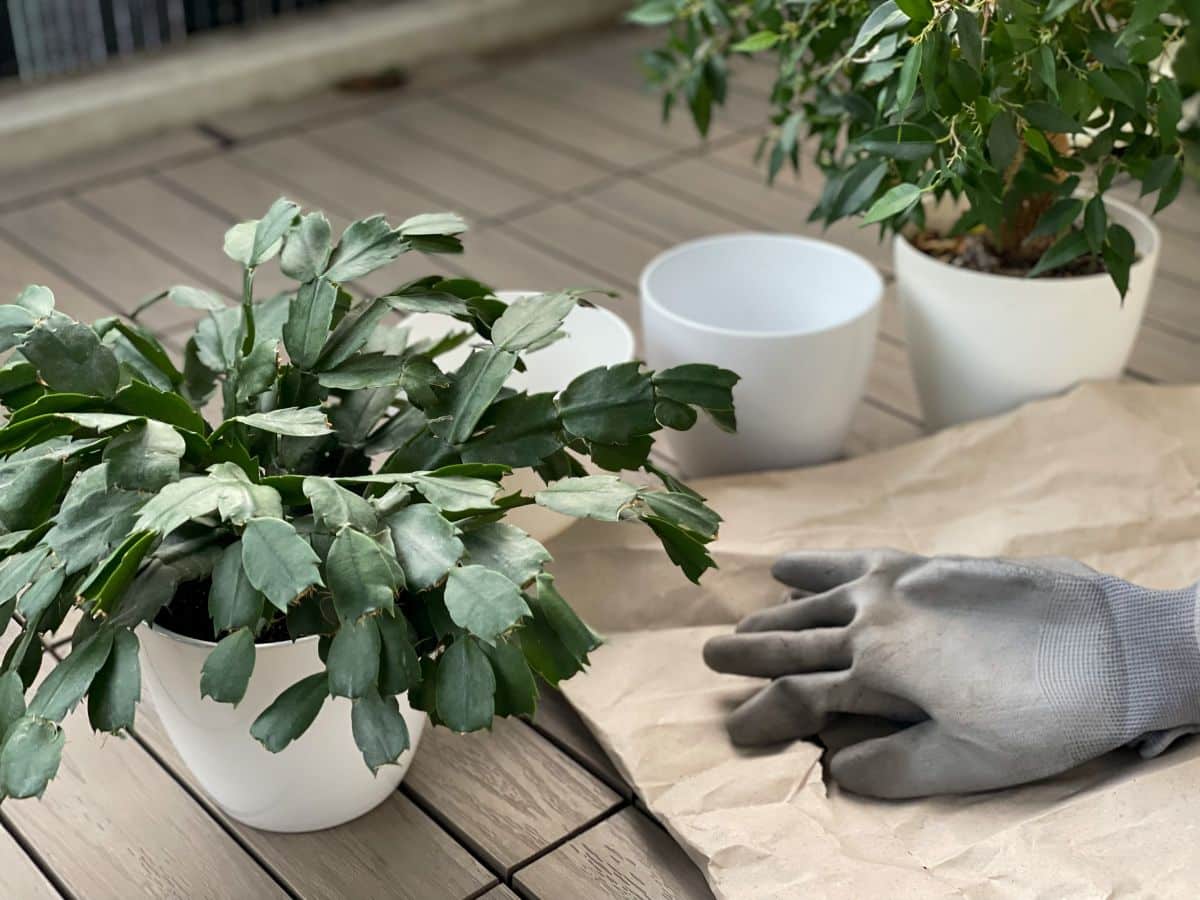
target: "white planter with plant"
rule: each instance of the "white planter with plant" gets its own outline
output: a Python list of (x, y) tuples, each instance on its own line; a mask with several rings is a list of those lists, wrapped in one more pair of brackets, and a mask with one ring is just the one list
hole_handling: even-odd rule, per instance
[[(855, 0), (843, 2), (645, 0), (630, 15), (635, 22), (670, 26), (670, 41), (646, 55), (647, 68), (666, 93), (666, 111), (676, 99), (687, 104), (700, 130), (707, 131), (714, 104), (726, 102), (729, 58), (770, 51), (777, 60), (771, 132), (761, 144), (772, 180), (785, 165), (799, 166), (802, 149), (811, 150), (827, 181), (811, 218), (828, 224), (851, 216), (904, 236), (896, 244), (898, 290), (906, 302), (909, 350), (928, 423), (941, 425), (999, 411), (1089, 378), (1117, 376), (1125, 364), (1150, 290), (1158, 254), (1157, 234), (1144, 216), (1105, 197), (1118, 178), (1140, 182), (1143, 195), (1157, 192), (1156, 212), (1176, 200), (1184, 175), (1184, 139), (1196, 135), (1181, 123), (1184, 99), (1200, 87), (1200, 31), (1195, 4), (1181, 0), (1010, 2), (987, 0)], [(953, 200), (962, 213), (953, 222), (934, 222), (925, 212)]]
[[(711, 366), (685, 365), (654, 373), (633, 361), (588, 370), (560, 391), (535, 393), (506, 386), (527, 355), (566, 337), (563, 323), (584, 299), (576, 290), (504, 301), (473, 280), (433, 276), (409, 282), (380, 297), (356, 298), (347, 287), (407, 251), (457, 252), (465, 225), (452, 214), (419, 215), (393, 228), (380, 215), (352, 223), (335, 243), (326, 218), (280, 199), (263, 218), (231, 228), (224, 249), (244, 270), (242, 303), (181, 286), (156, 295), (205, 313), (186, 346), (182, 368), (137, 321), (109, 318), (87, 326), (59, 312), (47, 287), (29, 287), (0, 316), (0, 399), (9, 417), (0, 434), (0, 622), (21, 624), (0, 665), (0, 792), (13, 799), (40, 795), (59, 768), (65, 737), (60, 723), (85, 697), (91, 726), (113, 734), (132, 729), (144, 671), (163, 724), (200, 783), (231, 816), (258, 827), (301, 831), (345, 822), (386, 798), (401, 778), (427, 720), (463, 733), (489, 728), (494, 716), (533, 714), (537, 677), (552, 685), (579, 672), (599, 641), (556, 591), (543, 546), (505, 518), (511, 511), (533, 505), (568, 516), (644, 524), (655, 532), (672, 560), (694, 581), (713, 563), (706, 549), (720, 521), (695, 493), (648, 461), (657, 430), (692, 427), (700, 410), (731, 423), (733, 374)], [(465, 327), (438, 340), (411, 341), (391, 313), (435, 313)], [(42, 637), (58, 631), (73, 608), (82, 610), (67, 657), (42, 677)], [(261, 301), (254, 298), (254, 272), (275, 257), (298, 288)], [(541, 480), (533, 493), (503, 491), (501, 482), (515, 470), (533, 470)], [(589, 475), (583, 461), (611, 473), (642, 469), (664, 487), (639, 487), (609, 473)], [(456, 370), (442, 370), (437, 358), (468, 341), (475, 347)], [(211, 401), (221, 412), (215, 425), (204, 418)]]

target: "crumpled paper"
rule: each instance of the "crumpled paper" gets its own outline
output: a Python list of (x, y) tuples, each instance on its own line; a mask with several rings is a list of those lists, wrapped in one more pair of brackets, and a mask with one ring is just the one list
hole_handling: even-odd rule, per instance
[(716, 896), (724, 898), (859, 898), (863, 897), (1080, 898), (1121, 896), (1194, 897), (1200, 877), (1200, 739), (1184, 739), (1158, 759), (1144, 761), (1121, 750), (1051, 780), (1005, 791), (905, 802), (874, 801), (845, 793), (825, 781), (818, 747), (805, 741), (769, 751), (746, 752), (730, 745), (722, 724), (728, 711), (762, 685), (759, 680), (713, 674), (701, 662), (700, 647), (746, 613), (783, 599), (768, 570), (775, 556), (795, 548), (889, 546), (925, 553), (1073, 557), (1104, 571), (1154, 587), (1177, 587), (1200, 579), (1200, 386), (1091, 385), (997, 418), (962, 426), (888, 452), (813, 469), (727, 477), (695, 484), (726, 521), (714, 550), (721, 568), (693, 587), (666, 561), (648, 529), (580, 522), (551, 543), (559, 587), (588, 621), (610, 637), (589, 672), (564, 685), (564, 692), (643, 799), (704, 872)]

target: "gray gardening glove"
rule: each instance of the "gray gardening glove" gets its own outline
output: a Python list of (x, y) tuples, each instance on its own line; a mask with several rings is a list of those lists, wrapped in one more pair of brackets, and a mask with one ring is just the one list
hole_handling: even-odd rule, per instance
[(754, 745), (811, 737), (840, 713), (882, 717), (908, 725), (892, 735), (850, 744), (829, 759), (831, 776), (844, 788), (870, 796), (900, 798), (1001, 788), (1053, 775), (1122, 745), (1135, 744), (1145, 757), (1159, 754), (1179, 735), (1200, 730), (1200, 660), (1196, 587), (1170, 591), (1151, 591), (1065, 560), (1024, 562), (954, 557), (927, 558), (891, 551), (796, 553), (778, 560), (774, 577), (794, 589), (788, 602), (746, 617), (733, 635), (717, 637), (705, 646), (705, 660), (716, 671), (774, 679), (730, 716), (728, 727), (735, 744)]

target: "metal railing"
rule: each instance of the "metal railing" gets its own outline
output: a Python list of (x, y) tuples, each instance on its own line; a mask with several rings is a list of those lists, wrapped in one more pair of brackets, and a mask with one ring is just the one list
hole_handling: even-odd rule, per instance
[(325, 5), (336, 0), (0, 0), (0, 78), (17, 78), (24, 82), (40, 81), (60, 75), (99, 67), (114, 59), (185, 42), (190, 35), (218, 28), (253, 24), (295, 12), (301, 8)]

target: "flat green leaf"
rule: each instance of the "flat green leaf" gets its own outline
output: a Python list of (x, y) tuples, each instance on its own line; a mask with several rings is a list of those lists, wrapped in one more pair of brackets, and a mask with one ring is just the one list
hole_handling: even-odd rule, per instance
[(255, 643), (253, 633), (249, 628), (242, 627), (236, 629), (220, 640), (206, 658), (202, 668), (200, 683), (201, 697), (211, 697), (214, 701), (236, 705), (244, 698), (255, 663)]
[(1136, 249), (1135, 242), (1129, 231), (1119, 224), (1114, 223), (1109, 226), (1106, 243), (1102, 256), (1106, 267), (1123, 300), (1128, 290), (1130, 269), (1136, 258)]
[(933, 18), (934, 10), (931, 0), (896, 0), (896, 4), (913, 22), (924, 23), (929, 21)]
[(420, 661), (409, 636), (407, 622), (401, 614), (390, 615), (384, 614), (374, 618), (380, 632), (381, 644), (380, 666), (378, 680), (379, 690), (385, 695), (401, 694), (416, 687), (421, 679)]
[(575, 378), (562, 393), (557, 401), (562, 424), (573, 435), (604, 444), (627, 444), (634, 438), (657, 430), (659, 426), (654, 414), (654, 391), (649, 374), (642, 372), (638, 362), (628, 362), (605, 368), (594, 369)]
[(120, 389), (114, 399), (114, 406), (124, 413), (157, 420), (171, 425), (185, 432), (189, 431), (201, 436), (209, 429), (202, 416), (177, 394), (157, 389), (146, 384), (135, 381)]
[(263, 616), (265, 597), (251, 583), (243, 567), (241, 542), (238, 541), (224, 548), (213, 570), (208, 600), (208, 610), (215, 632), (219, 634), (241, 628), (254, 630)]
[(1151, 162), (1141, 183), (1140, 196), (1145, 196), (1161, 188), (1169, 182), (1180, 167), (1179, 158), (1172, 156), (1160, 156)]
[(557, 590), (554, 579), (550, 574), (538, 575), (535, 591), (529, 599), (532, 607), (576, 661), (582, 663), (587, 661), (588, 654), (599, 647), (602, 641), (576, 614)]
[(481, 565), (467, 565), (450, 569), (445, 585), (444, 602), (448, 612), (455, 623), (483, 641), (490, 644), (522, 618), (531, 613), (517, 585), (502, 574)]
[(16, 799), (41, 796), (50, 780), (57, 774), (65, 739), (62, 729), (46, 719), (26, 716), (13, 725), (0, 751), (0, 790), (7, 796)]
[(252, 585), (266, 596), (269, 601), (280, 610), (286, 611), (289, 603), (310, 587), (323, 585), (319, 569), (320, 558), (289, 522), (273, 518), (252, 518), (246, 526), (242, 540), (242, 565)]
[(676, 5), (675, 0), (644, 0), (631, 11), (626, 14), (626, 21), (643, 26), (654, 26), (668, 24), (676, 18)]
[(1024, 105), (1023, 114), (1030, 124), (1044, 132), (1053, 133), (1071, 134), (1080, 132), (1084, 129), (1076, 120), (1065, 112), (1058, 106), (1042, 101), (1034, 101)]
[(326, 662), (330, 695), (358, 699), (375, 690), (380, 668), (381, 640), (379, 630), (373, 618), (363, 618), (356, 621), (344, 621), (332, 640)]
[(141, 508), (135, 530), (156, 532), (165, 536), (189, 520), (219, 512), (222, 518), (240, 526), (254, 516), (282, 517), (282, 502), (278, 492), (268, 486), (253, 484), (237, 464), (228, 461), (210, 466), (207, 476), (190, 476), (165, 486)]
[(382, 298), (356, 305), (338, 324), (330, 336), (319, 358), (313, 368), (317, 371), (322, 372), (337, 368), (366, 345), (376, 331), (380, 321), (389, 311), (389, 306)]
[(1006, 174), (1019, 149), (1020, 141), (1016, 128), (1016, 118), (1010, 111), (1003, 111), (996, 115), (989, 126), (987, 144), (992, 164), (1000, 174)]
[(71, 484), (55, 519), (55, 524), (43, 541), (64, 564), (68, 576), (87, 568), (134, 531), (153, 530), (135, 525), (139, 509), (145, 501), (141, 494), (110, 488), (107, 483), (107, 465), (103, 464), (80, 472)]
[(282, 240), (291, 227), (299, 208), (296, 204), (280, 196), (272, 205), (266, 214), (256, 225), (249, 261), (250, 266), (257, 267), (274, 256), (280, 249)]
[(494, 699), (496, 716), (535, 716), (537, 704), (537, 687), (531, 670), (520, 647), (506, 639), (499, 639), (494, 646), (483, 645), (482, 649), (491, 664), (496, 684)]
[(97, 567), (78, 589), (78, 596), (89, 602), (94, 613), (107, 613), (115, 602), (127, 589), (133, 581), (142, 562), (158, 539), (154, 532), (135, 532), (126, 537), (101, 565)]
[(227, 308), (209, 315), (199, 322), (192, 340), (195, 346), (197, 359), (205, 367), (216, 374), (233, 370), (240, 357), (242, 314), (239, 308)]
[(375, 533), (380, 529), (381, 524), (373, 506), (361, 496), (343, 487), (331, 478), (311, 476), (303, 479), (303, 494), (310, 501), (316, 521), (333, 532), (347, 525), (365, 533)]
[(399, 230), (393, 230), (381, 214), (354, 222), (348, 226), (332, 254), (324, 277), (330, 281), (340, 283), (351, 281), (370, 273), (392, 261), (407, 249), (407, 243)]
[(108, 462), (108, 482), (118, 487), (149, 492), (156, 491), (179, 478), (181, 460), (187, 449), (184, 440), (172, 426), (154, 420), (145, 420), (132, 424), (129, 429), (113, 436), (105, 448), (103, 456)]
[(474, 638), (463, 635), (449, 646), (440, 658), (437, 669), (436, 698), (438, 716), (447, 727), (459, 732), (473, 732), (489, 727), (493, 719), (496, 682), (490, 662)]
[(1062, 17), (1081, 1), (1079, 0), (1050, 0), (1042, 16), (1042, 22), (1049, 22)]
[(936, 137), (927, 128), (910, 123), (904, 123), (893, 125), (887, 125), (873, 130), (856, 139), (855, 145), (869, 152), (893, 159), (908, 162), (922, 161), (931, 156), (936, 148)]
[(245, 402), (271, 389), (276, 380), (279, 364), (278, 342), (272, 338), (267, 338), (256, 343), (249, 354), (241, 359), (237, 368), (236, 399), (241, 402)]
[(304, 733), (316, 718), (328, 694), (328, 675), (324, 672), (318, 672), (299, 681), (288, 688), (256, 719), (251, 728), (251, 735), (271, 752), (278, 753)]
[(688, 494), (670, 491), (646, 491), (641, 494), (641, 498), (656, 515), (667, 520), (682, 528), (708, 539), (716, 537), (721, 520), (720, 516), (695, 497)]
[(350, 527), (344, 527), (337, 535), (328, 553), (326, 564), (326, 576), (339, 618), (344, 622), (351, 622), (378, 610), (393, 611), (396, 590), (404, 585), (396, 583), (393, 570), (382, 547), (372, 538)]
[[(61, 564), (41, 572), (20, 597), (16, 609), (19, 614), (28, 621), (37, 620), (41, 615), (59, 595), (66, 581), (66, 573)], [(13, 579), (5, 569), (4, 576), (5, 587), (0, 591), (4, 604), (12, 599), (13, 594), (9, 585)], [(17, 573), (27, 568), (27, 562), (25, 566), (13, 566), (13, 572)]]
[(37, 318), (21, 305), (0, 305), (0, 353), (6, 352), (21, 343), (27, 333), (36, 326)]
[(107, 660), (113, 644), (113, 628), (103, 628), (82, 643), (74, 646), (66, 659), (54, 667), (38, 688), (28, 708), (28, 715), (59, 722), (78, 704)]
[(1156, 86), (1159, 100), (1157, 110), (1157, 123), (1163, 145), (1168, 148), (1174, 144), (1178, 136), (1178, 127), (1182, 117), (1182, 96), (1178, 85), (1174, 79), (1168, 78), (1163, 78), (1158, 81)]
[(636, 499), (637, 489), (613, 475), (590, 475), (581, 477), (562, 478), (535, 494), (537, 504), (565, 515), (590, 518), (612, 522), (620, 521), (621, 512)]
[(391, 531), (397, 557), (405, 573), (410, 590), (425, 591), (440, 582), (465, 553), (464, 543), (456, 536), (454, 525), (442, 516), (432, 504), (417, 504), (399, 509), (387, 516), (387, 523)]
[(49, 317), (55, 309), (55, 297), (50, 288), (40, 285), (27, 285), (16, 297), (14, 304), (26, 310), (38, 319)]
[(209, 291), (185, 285), (176, 285), (166, 291), (166, 296), (172, 303), (183, 308), (212, 312), (218, 312), (226, 309), (230, 306), (226, 300)]
[(1061, 238), (1044, 253), (1030, 272), (1028, 277), (1035, 277), (1045, 272), (1051, 271), (1065, 265), (1088, 252), (1087, 238), (1081, 231), (1070, 231)]
[(460, 455), (465, 462), (498, 462), (517, 468), (534, 466), (562, 446), (558, 413), (553, 393), (519, 394), (498, 401), (489, 408), (479, 423), (481, 433), (461, 446)]
[(898, 5), (894, 0), (884, 0), (884, 2), (875, 7), (864, 21), (845, 56), (852, 57), (868, 46), (883, 33), (898, 28), (908, 21), (908, 16)]
[(655, 532), (672, 562), (679, 566), (689, 580), (698, 584), (701, 576), (707, 569), (716, 567), (702, 540), (680, 527), (674, 522), (659, 516), (643, 515), (642, 519)]
[(467, 224), (458, 214), (447, 212), (421, 214), (411, 217), (400, 224), (397, 229), (404, 237), (417, 236), (443, 235), (448, 236), (461, 234), (468, 230)]
[(53, 390), (90, 394), (111, 398), (116, 393), (119, 382), (119, 368), (116, 358), (111, 351), (101, 345), (100, 339), (91, 328), (68, 320), (50, 318), (42, 322), (27, 334), (21, 348), (22, 355), (37, 368), (42, 379)]
[(0, 676), (0, 747), (14, 724), (25, 714), (24, 686), (17, 671), (9, 671)]
[(396, 763), (405, 750), (409, 748), (409, 736), (405, 720), (394, 697), (381, 697), (377, 690), (371, 689), (352, 703), (352, 733), (368, 767), (374, 772), (385, 765)]
[(493, 348), (474, 351), (458, 372), (450, 394), (448, 412), (451, 422), (449, 433), (443, 436), (450, 444), (462, 444), (472, 436), (480, 419), (496, 398), (508, 377), (514, 369), (517, 359), (517, 354)]
[(781, 36), (777, 33), (766, 29), (752, 34), (734, 44), (729, 48), (731, 52), (754, 53), (771, 49), (779, 43)]
[(63, 483), (64, 465), (62, 460), (51, 456), (35, 460), (0, 463), (0, 525), (11, 531), (30, 529), (38, 526), (47, 520), (57, 500)]
[(1031, 238), (1056, 235), (1075, 222), (1084, 208), (1083, 201), (1077, 198), (1071, 197), (1058, 200), (1040, 217), (1037, 224), (1031, 234)]
[(493, 323), (491, 331), (492, 342), (500, 350), (523, 351), (544, 345), (545, 340), (558, 333), (566, 317), (577, 304), (577, 295), (572, 292), (560, 292), (521, 297), (511, 303), (503, 314)]
[(491, 509), (495, 508), (494, 499), (500, 489), (496, 483), (487, 479), (417, 472), (410, 476), (412, 484), (429, 502), (444, 512), (462, 512)]
[(963, 59), (977, 72), (981, 69), (983, 57), (983, 41), (979, 21), (973, 12), (966, 8), (957, 8), (955, 12), (957, 24), (956, 31)]
[(250, 267), (254, 249), (254, 243), (258, 220), (250, 220), (235, 225), (228, 229), (224, 235), (223, 248), (224, 253), (231, 259), (246, 268)]
[(293, 364), (303, 369), (310, 369), (318, 360), (330, 334), (338, 292), (336, 285), (323, 278), (303, 283), (289, 304), (289, 315), (283, 330), (284, 343)]
[(1084, 234), (1091, 252), (1099, 254), (1104, 246), (1107, 229), (1107, 215), (1103, 199), (1099, 194), (1089, 200), (1085, 208), (1084, 221)]
[(114, 734), (122, 730), (127, 731), (133, 727), (136, 708), (141, 696), (141, 680), (138, 639), (133, 632), (122, 628), (115, 631), (112, 649), (106, 662), (94, 679), (88, 693), (88, 712), (90, 723), (95, 730)]
[(239, 422), (249, 427), (276, 434), (294, 437), (317, 437), (331, 432), (331, 427), (324, 411), (319, 407), (302, 408), (290, 407), (277, 409), (268, 412), (254, 413), (230, 418), (225, 422)]
[(902, 114), (913, 100), (918, 82), (923, 58), (924, 47), (923, 43), (915, 43), (906, 54), (897, 80), (897, 94), (895, 104), (895, 109)]
[(302, 283), (312, 281), (327, 267), (332, 248), (332, 235), (329, 221), (322, 212), (314, 212), (302, 216), (297, 224), (287, 234), (281, 255), (280, 268), (286, 276)]
[(545, 564), (551, 561), (551, 556), (545, 548), (520, 528), (504, 522), (494, 522), (483, 525), (464, 534), (462, 539), (470, 562), (498, 572), (517, 585), (525, 585), (541, 572)]

